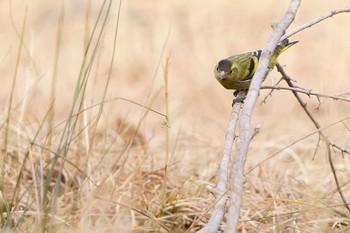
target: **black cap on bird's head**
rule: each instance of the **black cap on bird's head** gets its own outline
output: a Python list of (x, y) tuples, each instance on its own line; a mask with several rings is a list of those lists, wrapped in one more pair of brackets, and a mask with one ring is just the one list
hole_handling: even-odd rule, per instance
[(232, 65), (232, 63), (231, 61), (227, 59), (224, 59), (220, 61), (219, 62), (217, 66), (217, 71), (220, 78), (221, 79), (227, 79), (229, 74), (230, 74)]

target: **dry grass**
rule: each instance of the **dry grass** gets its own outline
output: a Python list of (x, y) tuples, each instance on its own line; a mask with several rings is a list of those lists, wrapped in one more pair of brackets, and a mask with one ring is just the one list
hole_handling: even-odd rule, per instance
[[(18, 1), (1, 1), (0, 6), (1, 32), (0, 55), (1, 105), (0, 126), (1, 138), (0, 221), (3, 232), (192, 232), (201, 228), (209, 216), (213, 198), (204, 185), (215, 182), (225, 130), (229, 117), (232, 93), (223, 89), (213, 78), (212, 70), (217, 60), (230, 55), (259, 48), (264, 45), (271, 31), (269, 25), (280, 18), (287, 6), (287, 2), (266, 1), (262, 2), (202, 1), (154, 1), (150, 3), (131, 0), (122, 3), (114, 65), (110, 66), (118, 5), (114, 3), (105, 27), (99, 20), (98, 29), (103, 29), (100, 42), (96, 33), (91, 43), (98, 46), (95, 55), (91, 50), (84, 56), (84, 51), (101, 7), (101, 1), (65, 1), (64, 10), (60, 11), (62, 1)], [(258, 105), (253, 118), (253, 124), (265, 123), (254, 140), (247, 163), (247, 180), (241, 219), (240, 232), (348, 232), (350, 227), (349, 217), (338, 195), (322, 144), (317, 148), (317, 135), (311, 135), (315, 130), (289, 92), (275, 91), (265, 104)], [(281, 56), (280, 62), (286, 65), (287, 72), (302, 86), (329, 94), (349, 91), (349, 14), (342, 14), (292, 37), (300, 43)], [(323, 127), (350, 116), (350, 109), (345, 102), (322, 99), (322, 105), (314, 114)], [(310, 0), (304, 2), (294, 25), (299, 25), (330, 10), (348, 4), (345, 0), (322, 2)], [(350, 200), (350, 191), (348, 182), (350, 162), (349, 156), (338, 153), (333, 158), (345, 196)], [(349, 147), (349, 119), (326, 130), (332, 140), (345, 147)], [(83, 65), (86, 76), (79, 75), (84, 58), (94, 60), (91, 69)], [(86, 81), (86, 91), (76, 91), (78, 77)], [(318, 107), (317, 99), (304, 97), (311, 109)], [(266, 82), (270, 84), (280, 76), (273, 71)], [(27, 7), (24, 36), (20, 36)], [(24, 41), (21, 54), (19, 50), (21, 37)], [(73, 99), (74, 93), (80, 94), (74, 105)], [(168, 78), (168, 88), (165, 88), (165, 73)], [(105, 96), (106, 101), (102, 110), (100, 104)], [(189, 228), (196, 218), (197, 224)], [(59, 21), (60, 12), (65, 16)], [(16, 70), (16, 82), (12, 89)], [(170, 63), (166, 69), (166, 58)], [(264, 89), (262, 96), (269, 92)]]

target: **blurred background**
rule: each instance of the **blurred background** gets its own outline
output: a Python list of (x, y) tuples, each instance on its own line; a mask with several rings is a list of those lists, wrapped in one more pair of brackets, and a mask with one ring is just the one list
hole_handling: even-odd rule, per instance
[[(213, 68), (217, 61), (228, 56), (262, 48), (271, 34), (271, 24), (280, 20), (288, 7), (289, 1), (260, 3), (223, 1), (204, 4), (200, 1), (154, 1), (142, 3), (131, 1), (123, 1), (121, 9), (115, 61), (113, 65), (111, 82), (108, 88), (107, 98), (123, 97), (143, 104), (146, 97), (160, 91), (154, 103), (154, 108), (164, 113), (164, 81), (163, 77), (165, 60), (169, 58), (169, 102), (171, 131), (176, 135), (183, 130), (187, 135), (189, 127), (198, 136), (204, 136), (212, 142), (221, 143), (230, 111), (232, 92), (222, 88), (213, 77)], [(50, 105), (49, 101), (54, 65), (59, 13), (63, 3), (59, 1), (54, 2), (32, 1), (24, 3), (18, 1), (1, 2), (1, 38), (0, 51), (2, 55), (0, 68), (3, 91), (1, 95), (2, 106), (6, 105), (14, 73), (19, 44), (19, 38), (26, 9), (27, 13), (24, 41), (26, 47), (22, 52), (15, 91), (15, 103), (20, 103), (24, 98), (32, 104), (26, 115), (40, 119)], [(299, 33), (290, 39), (301, 41), (280, 58), (280, 63), (286, 66), (287, 72), (303, 87), (319, 92), (332, 94), (345, 91), (350, 81), (347, 77), (349, 53), (349, 43), (348, 15), (343, 13)], [(71, 101), (83, 57), (87, 30), (91, 32), (101, 6), (101, 1), (64, 1), (64, 16), (62, 28), (62, 39), (57, 69), (56, 102), (58, 116), (64, 118)], [(114, 3), (107, 24), (92, 72), (86, 99), (92, 103), (97, 100), (104, 88), (110, 64), (113, 37), (119, 4)], [(306, 117), (295, 114), (298, 106), (290, 93), (276, 91), (266, 104), (257, 107), (258, 114), (253, 117), (257, 120), (269, 122), (272, 116), (287, 114), (295, 124)], [(327, 2), (320, 4), (316, 1), (303, 1), (292, 28), (318, 17), (333, 9), (346, 6), (348, 1)], [(116, 110), (119, 103), (112, 103), (108, 108), (108, 116), (123, 115), (128, 111)], [(277, 73), (271, 73), (264, 84), (271, 85), (281, 77)], [(344, 109), (328, 112), (324, 105), (317, 114), (326, 111), (330, 114), (340, 114)], [(277, 130), (287, 126), (282, 120)], [(339, 103), (326, 100), (333, 106)], [(269, 91), (264, 90), (260, 96), (266, 95)], [(134, 108), (133, 104), (127, 104), (130, 109)], [(274, 126), (279, 123), (273, 118)], [(313, 126), (306, 123), (301, 123), (306, 126)], [(86, 26), (86, 16), (89, 23)]]
[[(128, 140), (127, 129), (136, 129), (140, 144), (147, 146), (147, 152), (138, 158), (142, 158), (137, 169), (144, 171), (153, 171), (164, 167), (166, 149), (171, 153), (170, 173), (175, 186), (177, 180), (193, 180), (194, 185), (203, 186), (202, 182), (214, 182), (220, 159), (220, 155), (231, 110), (232, 92), (223, 88), (214, 78), (213, 71), (216, 62), (229, 56), (263, 48), (272, 32), (271, 24), (279, 21), (287, 9), (290, 1), (215, 1), (185, 0), (173, 1), (155, 0), (147, 1), (125, 0), (121, 4), (114, 61), (111, 66), (113, 42), (118, 16), (119, 2), (113, 2), (92, 66), (84, 100), (87, 107), (99, 103), (106, 92), (106, 102), (98, 128), (102, 134), (124, 127), (122, 138)], [(14, 75), (18, 72), (12, 101), (13, 122), (20, 121), (25, 134), (32, 138), (51, 106), (55, 107), (54, 123), (58, 124), (66, 119), (71, 109), (73, 98), (87, 43), (98, 17), (102, 5), (102, 1), (42, 1), (38, 0), (24, 1), (0, 1), (0, 80), (1, 84), (0, 103), (3, 120), (6, 116)], [(314, 197), (309, 193), (339, 202), (337, 194), (333, 196), (323, 193), (328, 186), (335, 190), (334, 184), (322, 143), (317, 150), (318, 138), (316, 134), (305, 139), (300, 139), (316, 130), (291, 93), (287, 91), (275, 91), (262, 103), (270, 91), (262, 89), (252, 120), (252, 126), (262, 124), (260, 132), (252, 142), (247, 164), (248, 170), (281, 149), (299, 140), (295, 145), (282, 152), (248, 174), (247, 192), (255, 192), (264, 199), (256, 190), (268, 185), (272, 195), (275, 185), (286, 191), (304, 185), (309, 187), (308, 198)], [(326, 20), (291, 37), (291, 41), (296, 40), (300, 42), (279, 57), (279, 61), (298, 86), (320, 93), (329, 94), (350, 93), (349, 67), (350, 53), (350, 14), (342, 13)], [(325, 127), (350, 115), (349, 103), (328, 99), (303, 96), (315, 118)], [(327, 1), (310, 0), (303, 1), (290, 30), (335, 9), (349, 6), (349, 0)], [(326, 129), (332, 141), (344, 147), (349, 146), (349, 120)], [(349, 172), (349, 156), (337, 157), (344, 183)], [(274, 69), (263, 84), (272, 85), (279, 81), (280, 76)], [(25, 14), (26, 18), (21, 54), (17, 71), (16, 66)], [(166, 105), (168, 109), (169, 141), (166, 142), (167, 127), (163, 116), (158, 113), (166, 114)], [(97, 107), (86, 111), (89, 119), (96, 117)], [(146, 112), (140, 105), (144, 105), (158, 112)], [(109, 71), (111, 76), (107, 91), (105, 89)], [(201, 195), (211, 200), (208, 192), (202, 191)], [(134, 160), (125, 163), (134, 169)], [(101, 30), (102, 20), (98, 20), (97, 30)], [(345, 186), (346, 193), (350, 195), (349, 187)], [(58, 51), (57, 67), (54, 61)], [(248, 196), (245, 205), (251, 204)], [(60, 11), (64, 19), (59, 21)], [(165, 81), (165, 75), (168, 79), (168, 87)], [(57, 46), (59, 36), (62, 40)]]

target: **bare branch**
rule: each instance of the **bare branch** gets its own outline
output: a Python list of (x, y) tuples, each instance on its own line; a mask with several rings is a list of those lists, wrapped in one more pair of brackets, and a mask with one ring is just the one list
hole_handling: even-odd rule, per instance
[(283, 39), (288, 38), (297, 33), (307, 28), (309, 28), (318, 23), (328, 18), (340, 13), (349, 13), (350, 11), (350, 7), (346, 7), (341, 9), (336, 9), (329, 12), (311, 21), (299, 26), (288, 33), (281, 38)]
[[(321, 128), (320, 124), (318, 123), (311, 113), (306, 107), (307, 104), (304, 102), (296, 91), (292, 90), (292, 92), (308, 116), (312, 121), (316, 128), (319, 129)], [(278, 71), (280, 72), (287, 83), (288, 85), (289, 86), (294, 88), (294, 84), (292, 83), (290, 78), (286, 73), (283, 68), (278, 62), (276, 65)]]
[[(226, 135), (225, 140), (224, 148), (222, 154), (222, 158), (219, 170), (219, 179), (216, 187), (211, 190), (215, 197), (215, 205), (214, 210), (210, 219), (207, 225), (198, 232), (201, 233), (214, 233), (218, 232), (221, 223), (225, 213), (225, 207), (227, 199), (227, 188), (229, 173), (229, 167), (232, 148), (235, 137), (236, 127), (238, 120), (240, 111), (242, 106), (242, 102), (236, 101), (233, 106), (231, 116)], [(241, 90), (237, 95), (237, 99), (244, 99), (246, 92)]]
[[(349, 203), (346, 199), (342, 191), (333, 162), (330, 149), (331, 147), (336, 148), (343, 152), (349, 152), (331, 142), (327, 136), (322, 132), (320, 124), (318, 123), (311, 113), (306, 107), (306, 103), (304, 102), (296, 91), (292, 91), (294, 95), (304, 110), (315, 126), (319, 131), (320, 136), (326, 144), (327, 154), (328, 159), (334, 179), (336, 183), (337, 190), (341, 198), (346, 209), (350, 212), (350, 208)], [(283, 68), (278, 62), (276, 65), (278, 70), (282, 75), (289, 86), (294, 88), (294, 84), (291, 82), (289, 77), (283, 69)]]
[(237, 152), (231, 170), (231, 176), (232, 190), (230, 190), (230, 205), (227, 218), (227, 223), (224, 231), (229, 233), (236, 232), (238, 225), (238, 221), (240, 213), (243, 191), (243, 187), (245, 182), (244, 171), (244, 167), (252, 134), (250, 123), (252, 113), (259, 93), (261, 84), (265, 76), (267, 75), (268, 67), (272, 55), (278, 43), (286, 30), (293, 21), (300, 4), (301, 0), (291, 0), (289, 8), (281, 21), (274, 26), (274, 30), (266, 46), (261, 55), (257, 69), (249, 89), (242, 112), (240, 120), (240, 134), (237, 140)]

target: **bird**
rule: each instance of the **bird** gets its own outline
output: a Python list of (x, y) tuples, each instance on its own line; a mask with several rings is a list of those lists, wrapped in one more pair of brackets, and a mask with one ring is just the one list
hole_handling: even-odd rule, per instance
[[(220, 60), (215, 67), (214, 72), (215, 78), (221, 83), (223, 87), (227, 89), (240, 90), (248, 90), (252, 79), (254, 75), (258, 65), (262, 50), (256, 50), (258, 51), (249, 52), (242, 54), (236, 55)], [(283, 39), (277, 46), (271, 58), (270, 63), (268, 67), (270, 72), (273, 69), (277, 62), (278, 56), (293, 45), (299, 42), (297, 41), (289, 42), (289, 39)]]

